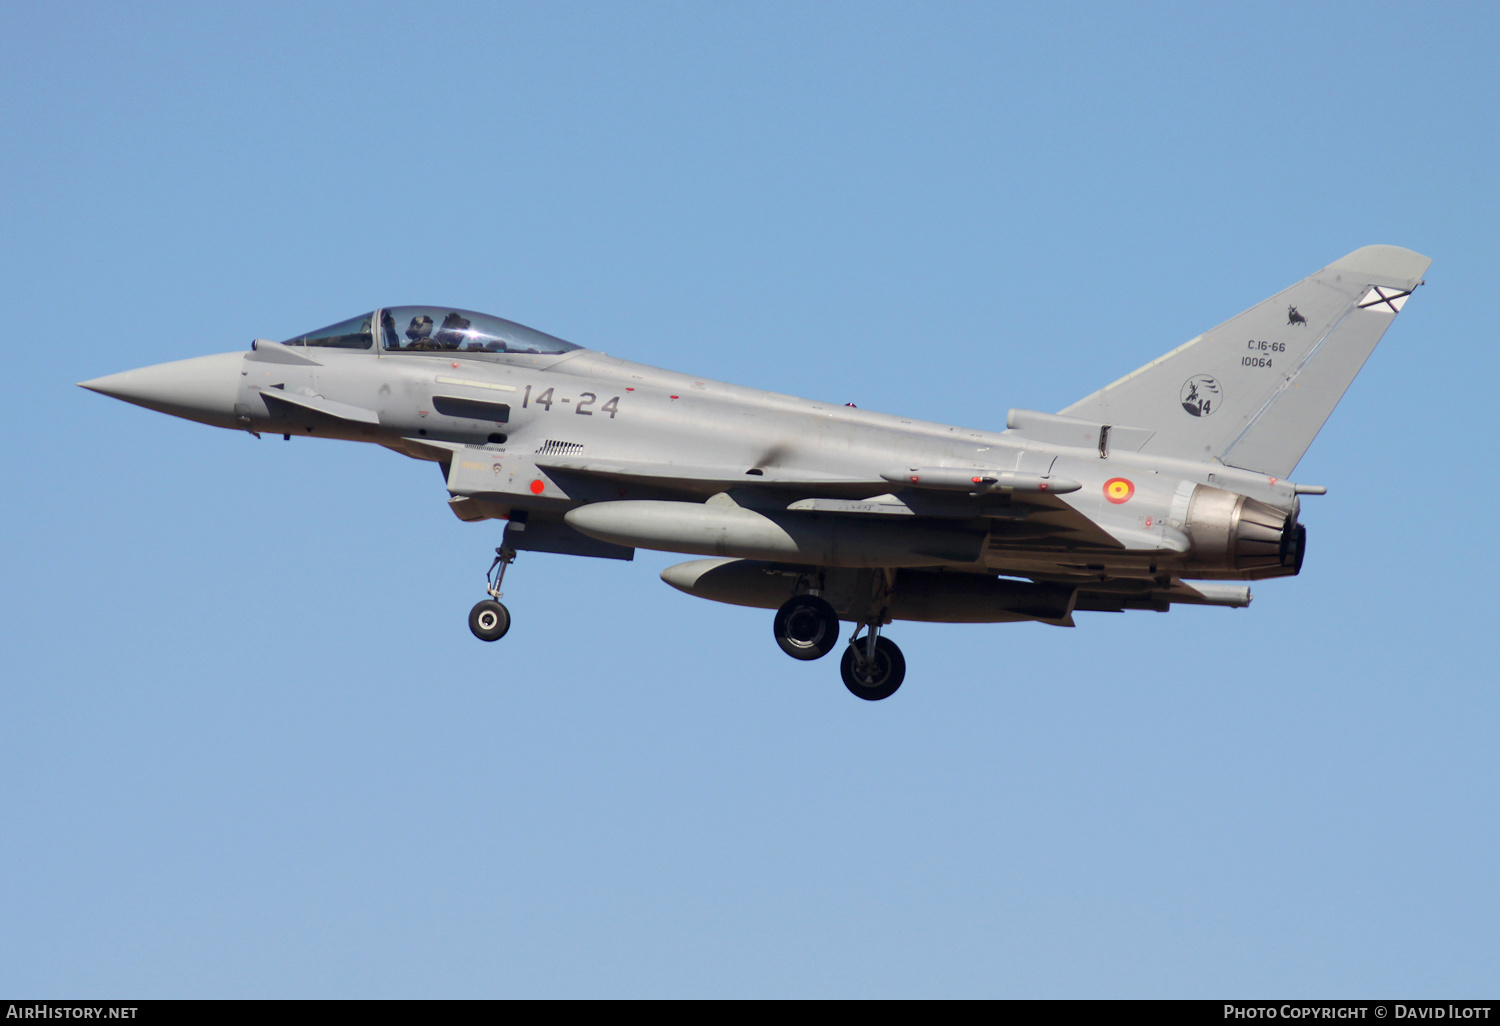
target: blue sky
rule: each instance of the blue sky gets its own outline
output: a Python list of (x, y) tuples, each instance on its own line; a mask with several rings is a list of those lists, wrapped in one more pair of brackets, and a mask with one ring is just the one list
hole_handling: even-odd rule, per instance
[[(0, 85), (7, 202), (0, 206), (0, 287), (10, 326), (0, 593), (0, 993), (59, 996), (1485, 996), (1500, 964), (1494, 437), (1498, 15), (1492, 5), (1061, 5), (812, 3), (91, 5), (11, 5)], [(1056, 410), (1360, 245), (1408, 245), (1434, 266), (1296, 473), (1331, 492), (1305, 504), (1310, 551), (1302, 577), (1258, 585), (1251, 609), (1079, 615), (1079, 626), (895, 624), (911, 669), (901, 693), (883, 704), (854, 701), (829, 662), (794, 664), (773, 645), (769, 613), (701, 602), (656, 580), (674, 556), (642, 552), (632, 564), (526, 554), (506, 581), (515, 627), (498, 645), (476, 643), (463, 625), (500, 530), (455, 520), (435, 469), (372, 446), (252, 437), (178, 421), (74, 388), (76, 380), (291, 335), (384, 304), (443, 303), (492, 312), (629, 359), (741, 383), (982, 428), (1002, 427), (1008, 407)]]

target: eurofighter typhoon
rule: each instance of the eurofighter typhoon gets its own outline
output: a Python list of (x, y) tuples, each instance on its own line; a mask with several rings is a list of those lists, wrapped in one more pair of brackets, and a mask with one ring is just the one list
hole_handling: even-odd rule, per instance
[(701, 556), (662, 571), (664, 582), (700, 598), (774, 611), (775, 642), (793, 659), (819, 659), (839, 647), (842, 621), (853, 625), (840, 657), (843, 682), (860, 699), (887, 699), (905, 679), (905, 659), (883, 629), (894, 621), (1072, 623), (1080, 611), (1167, 610), (1174, 604), (1247, 607), (1250, 581), (1298, 574), (1307, 548), (1299, 497), (1326, 491), (1287, 478), (1430, 264), (1428, 258), (1400, 247), (1364, 247), (1057, 413), (1010, 409), (1003, 432), (955, 427), (711, 381), (610, 357), (501, 318), (442, 306), (386, 307), (283, 342), (256, 340), (249, 349), (156, 365), (83, 382), (81, 387), (175, 416), (235, 430), (372, 442), (441, 467), (455, 516), (464, 521), (502, 521), (503, 537), (468, 625), (479, 639), (496, 642), (511, 626), (499, 587), (517, 552), (534, 551), (631, 560), (637, 547)]

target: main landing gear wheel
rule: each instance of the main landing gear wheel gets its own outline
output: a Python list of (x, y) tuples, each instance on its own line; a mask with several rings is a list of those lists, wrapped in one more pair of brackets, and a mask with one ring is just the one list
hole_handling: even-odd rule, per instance
[(469, 626), (473, 634), (481, 640), (489, 642), (497, 641), (505, 635), (509, 629), (511, 621), (507, 608), (496, 600), (482, 600), (474, 606), (469, 615)]
[(778, 644), (785, 653), (799, 660), (814, 660), (827, 655), (837, 643), (840, 631), (840, 622), (835, 611), (827, 601), (817, 596), (805, 594), (793, 597), (780, 607), (774, 621), (774, 633)]
[(906, 669), (904, 657), (896, 645), (883, 636), (876, 636), (873, 655), (868, 654), (866, 640), (852, 640), (846, 648), (841, 661), (841, 675), (848, 690), (859, 698), (871, 701), (884, 699), (895, 693), (903, 681)]

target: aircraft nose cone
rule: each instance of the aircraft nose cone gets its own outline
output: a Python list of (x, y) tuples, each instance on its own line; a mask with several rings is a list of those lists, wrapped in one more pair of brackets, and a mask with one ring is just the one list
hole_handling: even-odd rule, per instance
[(236, 352), (199, 357), (131, 370), (78, 383), (81, 387), (147, 408), (198, 421), (225, 426), (234, 426), (234, 406), (239, 394), (243, 353)]

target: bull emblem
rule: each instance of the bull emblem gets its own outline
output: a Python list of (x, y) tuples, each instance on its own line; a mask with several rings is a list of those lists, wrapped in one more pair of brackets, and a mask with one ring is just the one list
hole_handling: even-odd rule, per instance
[(1288, 325), (1305, 325), (1308, 323), (1305, 317), (1299, 312), (1295, 306), (1288, 305)]

